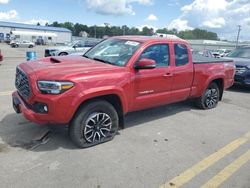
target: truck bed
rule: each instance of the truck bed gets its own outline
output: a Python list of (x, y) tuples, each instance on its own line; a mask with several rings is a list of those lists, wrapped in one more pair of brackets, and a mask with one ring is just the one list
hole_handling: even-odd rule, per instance
[(212, 58), (199, 55), (194, 55), (192, 56), (193, 60), (193, 64), (200, 64), (215, 63), (221, 63), (228, 62), (232, 62), (232, 60), (220, 58)]

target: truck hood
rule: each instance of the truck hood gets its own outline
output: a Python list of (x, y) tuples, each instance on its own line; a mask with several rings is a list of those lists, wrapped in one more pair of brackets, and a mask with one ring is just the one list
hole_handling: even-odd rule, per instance
[(19, 65), (21, 69), (30, 74), (34, 75), (37, 79), (50, 80), (71, 80), (85, 78), (89, 76), (95, 76), (104, 74), (108, 74), (124, 70), (124, 67), (120, 67), (108, 64), (107, 64), (80, 56), (61, 56), (59, 57), (53, 57), (38, 59), (39, 60), (25, 62)]
[(226, 57), (222, 57), (225, 59), (229, 59), (234, 61), (236, 66), (250, 66), (250, 59), (244, 58), (236, 58)]

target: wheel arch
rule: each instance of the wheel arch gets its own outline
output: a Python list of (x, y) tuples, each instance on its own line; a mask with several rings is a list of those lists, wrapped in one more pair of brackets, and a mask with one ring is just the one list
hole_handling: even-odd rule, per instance
[(62, 54), (70, 55), (68, 54), (70, 53), (63, 51), (58, 54), (60, 56)]
[(123, 104), (121, 98), (116, 94), (105, 94), (107, 95), (98, 96), (90, 98), (87, 99), (83, 101), (79, 104), (72, 117), (71, 120), (72, 121), (80, 109), (85, 105), (94, 101), (99, 100), (103, 100), (109, 102), (114, 107), (118, 114), (119, 120), (119, 127), (124, 128), (124, 115)]
[(223, 96), (224, 88), (224, 79), (222, 78), (218, 78), (216, 79), (215, 79), (209, 83), (211, 84), (212, 83), (216, 83), (218, 85), (220, 93), (220, 97), (219, 100), (221, 101)]

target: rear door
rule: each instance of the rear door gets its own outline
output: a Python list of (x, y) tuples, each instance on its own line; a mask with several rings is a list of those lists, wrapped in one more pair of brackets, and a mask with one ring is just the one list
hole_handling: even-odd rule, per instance
[(178, 43), (173, 43), (174, 55), (175, 67), (173, 71), (173, 77), (172, 94), (171, 98), (174, 100), (172, 102), (185, 100), (189, 97), (193, 81), (193, 66), (190, 51), (189, 52), (188, 47), (186, 44)]
[(166, 104), (170, 102), (170, 93), (172, 81), (172, 75), (170, 65), (170, 59), (169, 44), (165, 43), (161, 43), (157, 44), (154, 44), (147, 47), (141, 54), (137, 61), (143, 58), (153, 59), (156, 63), (156, 68), (152, 69), (147, 69), (135, 70), (134, 79), (134, 99), (133, 110), (137, 110), (155, 106)]

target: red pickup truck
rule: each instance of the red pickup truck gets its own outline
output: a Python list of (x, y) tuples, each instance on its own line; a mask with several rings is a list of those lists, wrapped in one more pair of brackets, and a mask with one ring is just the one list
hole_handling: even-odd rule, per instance
[(123, 36), (121, 37), (113, 37), (105, 40), (95, 46), (82, 56), (49, 57), (23, 63), (17, 66), (15, 83), (17, 90), (13, 94), (13, 106), (17, 113), (22, 113), (29, 120), (37, 123), (69, 125), (69, 134), (73, 142), (80, 147), (88, 147), (111, 140), (117, 133), (119, 126), (123, 126), (123, 119), (124, 115), (130, 112), (185, 100), (193, 98), (198, 106), (203, 109), (210, 109), (216, 107), (218, 101), (222, 99), (223, 90), (233, 85), (234, 71), (234, 64), (232, 60), (228, 60), (200, 57), (192, 57), (189, 45), (186, 41), (179, 39), (158, 38), (141, 36)]

